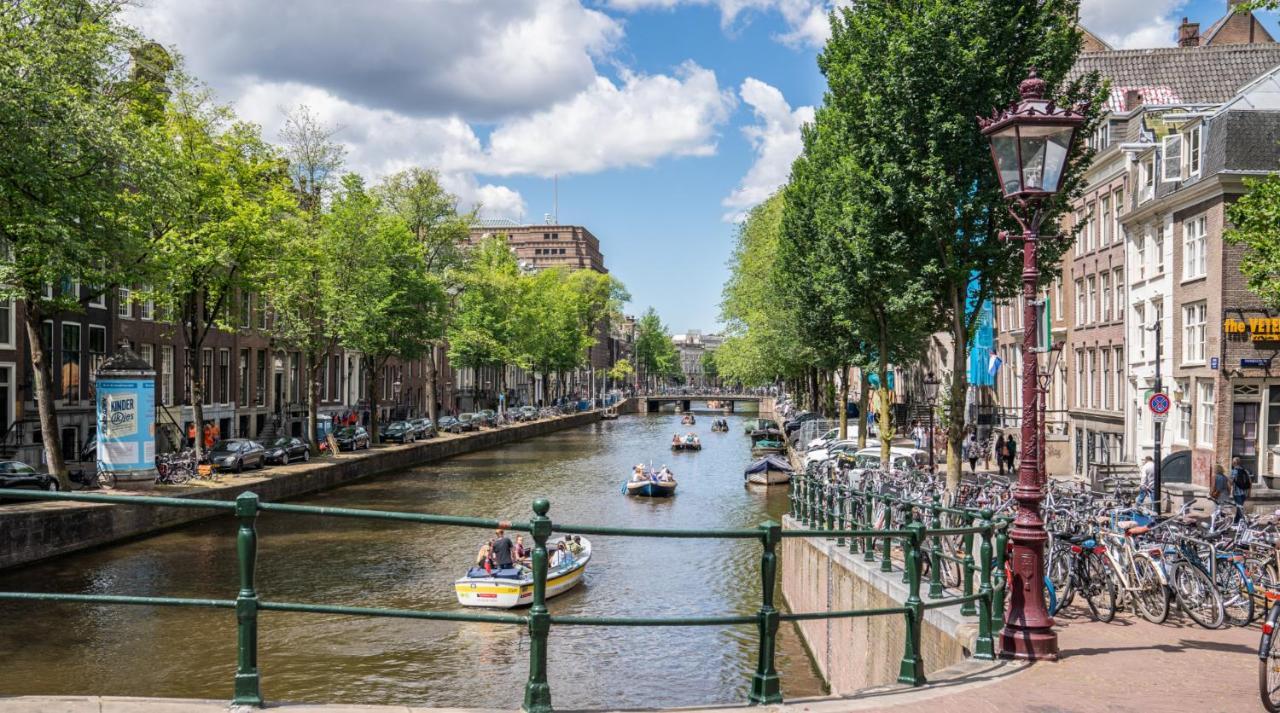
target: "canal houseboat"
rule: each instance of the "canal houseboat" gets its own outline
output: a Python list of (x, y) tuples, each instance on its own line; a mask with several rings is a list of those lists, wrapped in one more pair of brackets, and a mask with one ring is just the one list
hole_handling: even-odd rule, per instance
[[(455, 592), (460, 605), (470, 607), (501, 608), (512, 608), (530, 605), (533, 598), (533, 584), (532, 571), (526, 567), (487, 572), (482, 568), (472, 568), (465, 577), (455, 580)], [(573, 563), (566, 566), (549, 567), (545, 595), (548, 599), (568, 591), (581, 582), (592, 553), (591, 544), (587, 539), (579, 537), (582, 550)], [(547, 541), (548, 557), (552, 557), (555, 547), (561, 542), (569, 543), (569, 538), (565, 537), (554, 541)]]
[(768, 455), (753, 462), (744, 472), (744, 478), (749, 485), (783, 485), (789, 483), (793, 473), (793, 469), (787, 461), (777, 455)]

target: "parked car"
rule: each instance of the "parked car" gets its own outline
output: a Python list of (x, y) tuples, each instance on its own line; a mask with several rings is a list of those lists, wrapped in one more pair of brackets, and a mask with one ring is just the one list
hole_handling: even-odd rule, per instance
[(59, 490), (59, 484), (57, 478), (46, 473), (37, 472), (33, 467), (20, 461), (0, 461), (0, 491), (17, 489), (55, 491)]
[(262, 445), (248, 439), (226, 439), (216, 442), (208, 454), (208, 461), (215, 470), (232, 471), (238, 473), (247, 468), (262, 468), (265, 464), (265, 450)]
[(366, 429), (360, 426), (348, 426), (337, 431), (334, 435), (338, 445), (338, 450), (358, 450), (362, 448), (366, 449), (370, 447), (370, 436)]
[(834, 441), (826, 446), (811, 450), (805, 454), (804, 461), (805, 467), (812, 463), (820, 463), (842, 454), (847, 454), (851, 455), (858, 452), (858, 445), (856, 440), (851, 439)]
[(461, 431), (476, 431), (480, 429), (480, 422), (475, 413), (463, 413), (458, 415), (457, 419), (460, 425)]
[(784, 432), (789, 437), (796, 431), (806, 422), (812, 420), (819, 419), (822, 415), (812, 412), (804, 412), (784, 422)]
[(497, 413), (490, 409), (484, 409), (475, 414), (476, 418), (480, 420), (482, 426), (493, 428), (497, 427), (498, 423)]
[(296, 460), (306, 462), (310, 457), (309, 447), (301, 439), (293, 437), (279, 437), (268, 443), (263, 445), (265, 462), (269, 464), (288, 464)]
[(407, 421), (396, 421), (389, 424), (379, 432), (379, 437), (382, 442), (395, 442), (404, 444), (413, 443), (416, 439), (414, 428), (412, 424)]
[(833, 428), (822, 435), (809, 441), (806, 445), (806, 450), (811, 451), (818, 448), (824, 448), (838, 438), (839, 432), (839, 428)]
[(538, 409), (533, 406), (528, 405), (522, 406), (516, 411), (515, 419), (519, 421), (532, 421), (537, 420), (539, 416)]
[(462, 432), (463, 428), (457, 418), (450, 416), (440, 416), (437, 421), (437, 432), (444, 432), (457, 434)]
[(422, 439), (434, 437), (436, 434), (435, 424), (428, 418), (418, 418), (409, 421), (413, 427), (416, 439)]
[[(881, 469), (881, 449), (878, 445), (859, 450), (854, 453), (842, 456), (842, 460), (849, 462), (850, 468), (847, 472), (847, 476), (851, 482), (856, 483), (866, 470)], [(909, 473), (927, 469), (928, 451), (907, 447), (892, 447), (890, 450), (891, 466), (892, 471)]]

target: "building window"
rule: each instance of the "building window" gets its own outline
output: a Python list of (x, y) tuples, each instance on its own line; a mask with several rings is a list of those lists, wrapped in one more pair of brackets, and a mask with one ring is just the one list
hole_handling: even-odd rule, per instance
[(1087, 407), (1091, 409), (1096, 408), (1097, 404), (1096, 371), (1096, 363), (1097, 355), (1094, 349), (1087, 350), (1086, 363), (1087, 369), (1086, 373)]
[[(154, 319), (155, 307), (154, 299), (149, 298), (140, 303), (140, 319), (150, 321)], [(142, 288), (144, 292), (150, 292), (150, 286)]]
[(329, 388), (329, 368), (330, 356), (326, 354), (321, 359), (318, 369), (319, 382), (318, 397), (319, 401), (326, 401)]
[(175, 403), (173, 397), (174, 391), (173, 377), (174, 369), (174, 362), (173, 347), (169, 345), (161, 345), (161, 362), (160, 366), (161, 380), (161, 403), (166, 406), (171, 406)]
[(258, 328), (265, 331), (268, 326), (268, 310), (260, 297), (258, 300), (258, 317), (259, 319)]
[(1100, 366), (1102, 378), (1102, 407), (1108, 410), (1112, 408), (1111, 360), (1111, 351), (1107, 348), (1101, 349), (1101, 364)]
[(9, 299), (0, 300), (0, 347), (9, 348), (15, 348), (15, 340), (16, 320), (13, 300)]
[(89, 365), (89, 374), (96, 378), (97, 370), (106, 359), (107, 345), (107, 330), (105, 326), (91, 325), (88, 328), (88, 350), (90, 358)]
[(1097, 322), (1098, 308), (1097, 281), (1095, 276), (1090, 276), (1087, 278), (1088, 288), (1088, 299), (1087, 322), (1091, 324)]
[(1121, 215), (1125, 212), (1124, 205), (1124, 191), (1122, 188), (1114, 191), (1114, 199), (1113, 203), (1115, 224), (1114, 229), (1114, 236), (1117, 241), (1122, 240), (1123, 227), (1121, 224)]
[(252, 294), (248, 292), (241, 292), (240, 305), (239, 303), (240, 313), (240, 317), (239, 322), (241, 327), (245, 329), (251, 328), (252, 324)]
[(1207, 274), (1206, 237), (1207, 218), (1203, 216), (1189, 221), (1184, 224), (1184, 271), (1183, 279), (1188, 280), (1203, 277)]
[(1146, 158), (1141, 161), (1139, 169), (1140, 177), (1140, 192), (1139, 203), (1144, 203), (1153, 199), (1156, 175), (1155, 162), (1155, 158), (1154, 153), (1150, 153)]
[(130, 289), (126, 287), (120, 287), (118, 290), (118, 300), (117, 313), (120, 318), (127, 319), (132, 319), (132, 310)]
[(1113, 281), (1115, 293), (1115, 297), (1114, 314), (1118, 320), (1122, 318), (1126, 304), (1125, 299), (1124, 274), (1122, 268), (1116, 268), (1113, 272)]
[(90, 288), (95, 294), (92, 295), (88, 302), (88, 306), (92, 308), (105, 309), (107, 307), (105, 290), (98, 288)]
[(1163, 226), (1152, 233), (1153, 243), (1153, 255), (1155, 268), (1153, 274), (1160, 275), (1164, 273), (1165, 265), (1164, 247), (1165, 243), (1164, 236), (1164, 230)]
[(1214, 431), (1216, 420), (1215, 384), (1211, 381), (1197, 381), (1199, 400), (1198, 407), (1200, 416), (1199, 417), (1197, 438), (1199, 445), (1212, 447), (1214, 440)]
[(1085, 223), (1085, 231), (1086, 252), (1091, 252), (1096, 248), (1095, 217), (1095, 209), (1093, 203), (1086, 208)]
[(265, 406), (267, 370), (266, 357), (266, 350), (257, 350), (256, 369), (256, 387), (255, 402), (258, 407)]
[(1188, 171), (1187, 172), (1189, 176), (1199, 176), (1201, 172), (1201, 147), (1202, 127), (1198, 125), (1185, 133), (1185, 146)]
[(80, 400), (81, 348), (81, 328), (79, 324), (71, 323), (63, 323), (61, 330), (61, 341), (62, 356), (60, 369), (62, 389), (62, 398), (67, 401), (76, 401)]
[(139, 344), (139, 356), (144, 361), (153, 369), (155, 368), (154, 353), (154, 347), (150, 344)]
[(1138, 346), (1138, 355), (1139, 359), (1145, 361), (1147, 352), (1146, 345), (1146, 332), (1145, 309), (1143, 304), (1136, 304), (1134, 307), (1134, 324), (1136, 331), (1135, 342)]
[(1182, 179), (1182, 138), (1180, 134), (1170, 134), (1163, 139), (1163, 160), (1162, 181), (1167, 182), (1176, 182)]
[(1100, 276), (1102, 296), (1101, 303), (1102, 321), (1107, 322), (1111, 321), (1112, 316), (1113, 298), (1111, 287), (1111, 274), (1108, 272), (1103, 272)]
[(212, 403), (215, 392), (214, 387), (213, 353), (212, 349), (207, 348), (202, 350), (201, 357), (201, 390), (203, 403)]
[(1184, 325), (1183, 354), (1183, 362), (1188, 363), (1201, 363), (1205, 360), (1206, 312), (1206, 303), (1202, 302), (1196, 304), (1184, 306), (1183, 321)]
[(1146, 247), (1151, 230), (1148, 225), (1140, 234), (1136, 236), (1134, 241), (1135, 251), (1134, 263), (1137, 268), (1137, 279), (1140, 281), (1145, 279), (1146, 267)]
[(225, 404), (230, 403), (229, 394), (230, 352), (226, 349), (221, 349), (218, 354), (218, 376), (216, 393), (218, 403)]
[(1114, 373), (1113, 385), (1115, 392), (1113, 401), (1115, 410), (1119, 411), (1123, 411), (1124, 383), (1124, 375), (1126, 371), (1126, 367), (1124, 361), (1124, 347), (1117, 347), (1113, 349)]
[(1063, 285), (1060, 277), (1054, 282), (1054, 306), (1055, 318), (1062, 321), (1064, 314)]
[(1104, 247), (1109, 244), (1113, 220), (1111, 209), (1111, 200), (1110, 196), (1103, 196), (1100, 202), (1101, 210), (1101, 215), (1098, 229), (1099, 233), (1099, 244)]
[(240, 406), (248, 406), (250, 402), (249, 396), (250, 380), (248, 371), (249, 367), (249, 358), (250, 350), (246, 349), (241, 349), (239, 353), (238, 375), (239, 391), (239, 395), (238, 402)]
[(1178, 388), (1180, 392), (1187, 395), (1185, 400), (1179, 401), (1177, 405), (1178, 411), (1178, 428), (1176, 434), (1176, 440), (1181, 443), (1186, 444), (1190, 442), (1192, 423), (1192, 405), (1190, 401), (1189, 389), (1185, 381), (1178, 381)]

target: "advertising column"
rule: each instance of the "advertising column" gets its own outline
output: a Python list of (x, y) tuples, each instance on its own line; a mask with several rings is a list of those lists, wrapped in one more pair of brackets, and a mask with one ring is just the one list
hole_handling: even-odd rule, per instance
[(155, 465), (155, 373), (149, 364), (123, 345), (118, 353), (103, 363), (96, 376), (97, 451), (99, 468), (113, 473), (119, 482), (153, 482), (156, 476)]

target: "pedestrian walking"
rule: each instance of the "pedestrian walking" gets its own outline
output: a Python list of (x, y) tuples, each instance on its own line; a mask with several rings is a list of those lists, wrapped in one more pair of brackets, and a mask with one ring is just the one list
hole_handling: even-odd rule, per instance
[(921, 448), (925, 439), (925, 429), (920, 424), (918, 420), (912, 420), (911, 436), (917, 450)]
[(1017, 449), (1018, 445), (1014, 435), (1011, 434), (1006, 437), (1005, 446), (1007, 461), (1007, 468), (1010, 475), (1015, 474), (1015, 466), (1017, 455)]
[(1244, 514), (1244, 505), (1250, 493), (1253, 477), (1252, 473), (1242, 466), (1239, 457), (1233, 457), (1231, 475), (1233, 494), (1233, 498), (1236, 508), (1234, 521), (1239, 522), (1245, 519)]
[(971, 472), (976, 475), (976, 465), (979, 458), (979, 447), (977, 441), (975, 432), (971, 432), (964, 444), (963, 457), (969, 461), (971, 468)]
[(995, 445), (995, 451), (999, 474), (1003, 476), (1005, 472), (1007, 454), (1005, 436), (1001, 433), (997, 439)]
[(1231, 483), (1221, 463), (1215, 465), (1215, 474), (1210, 491), (1210, 497), (1215, 502), (1216, 508), (1219, 512), (1226, 506), (1234, 504), (1231, 491)]
[(1147, 499), (1153, 498), (1154, 488), (1155, 468), (1152, 456), (1144, 456), (1144, 460), (1141, 470), (1141, 481), (1136, 503), (1141, 506)]

